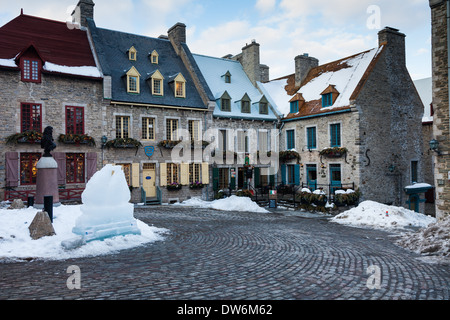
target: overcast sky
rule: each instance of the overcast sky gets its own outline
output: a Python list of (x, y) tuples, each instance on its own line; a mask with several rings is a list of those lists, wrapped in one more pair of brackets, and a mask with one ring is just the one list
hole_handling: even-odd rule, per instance
[[(271, 79), (294, 73), (294, 57), (300, 54), (306, 53), (319, 59), (321, 64), (335, 60), (378, 46), (377, 31), (386, 26), (394, 27), (406, 34), (407, 66), (414, 80), (431, 76), (431, 16), (428, 0), (233, 0), (95, 0), (94, 18), (98, 27), (156, 37), (162, 34), (167, 34), (167, 30), (178, 21), (186, 24), (188, 45), (193, 53), (222, 57), (227, 54), (236, 54), (241, 52), (241, 48), (254, 39), (261, 45), (261, 63), (269, 66)], [(70, 6), (76, 5), (78, 0), (0, 0), (0, 25), (3, 25), (20, 14), (21, 7), (26, 14), (62, 21), (67, 21)]]

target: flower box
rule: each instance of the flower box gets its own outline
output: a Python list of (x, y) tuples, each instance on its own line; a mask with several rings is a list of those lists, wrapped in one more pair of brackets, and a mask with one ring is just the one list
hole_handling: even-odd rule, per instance
[(93, 146), (95, 146), (95, 142), (94, 138), (84, 134), (60, 134), (58, 140), (58, 142), (66, 144), (73, 144), (78, 145), (83, 144)]
[(196, 182), (191, 183), (189, 186), (190, 189), (200, 189), (204, 187), (204, 184), (201, 182), (196, 181)]
[(279, 153), (279, 157), (280, 161), (284, 162), (292, 160), (295, 160), (300, 161), (301, 158), (299, 153), (297, 151), (291, 150), (285, 150), (287, 151), (282, 151)]
[(109, 141), (104, 145), (108, 148), (138, 148), (143, 145), (138, 141), (132, 138), (119, 138), (112, 140)]
[(42, 137), (42, 133), (35, 131), (27, 131), (22, 133), (18, 133), (11, 135), (6, 138), (6, 142), (7, 144), (26, 143), (32, 144), (37, 143), (38, 145), (41, 141)]
[(346, 148), (342, 147), (335, 147), (331, 148), (326, 148), (324, 149), (320, 152), (320, 156), (324, 156), (330, 158), (338, 158), (344, 156), (348, 151)]
[(181, 190), (182, 186), (182, 185), (176, 182), (172, 183), (167, 185), (167, 190), (172, 191), (176, 191)]

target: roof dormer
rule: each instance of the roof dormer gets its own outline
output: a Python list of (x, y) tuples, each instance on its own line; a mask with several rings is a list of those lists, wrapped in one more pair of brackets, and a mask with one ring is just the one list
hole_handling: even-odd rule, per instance
[(137, 51), (134, 47), (133, 45), (130, 49), (129, 48), (127, 52), (128, 54), (128, 59), (131, 61), (136, 61), (137, 59)]
[(127, 92), (129, 93), (138, 94), (140, 93), (140, 74), (134, 66), (132, 66), (126, 73)]
[(335, 85), (331, 85), (331, 84), (321, 93), (322, 97), (322, 106), (323, 108), (332, 106), (336, 100), (340, 93), (339, 92), (335, 87)]
[(151, 80), (151, 89), (152, 95), (163, 96), (164, 94), (163, 86), (163, 82), (164, 78), (159, 70), (157, 70), (153, 72), (148, 79)]
[(157, 51), (155, 50), (152, 51), (154, 52), (151, 52), (149, 56), (150, 58), (151, 63), (154, 64), (159, 64), (159, 55)]
[(295, 114), (293, 113), (298, 113), (300, 109), (303, 105), (305, 103), (305, 99), (304, 99), (302, 94), (300, 93), (296, 93), (298, 94), (295, 94), (289, 102), (290, 102), (290, 113)]
[(222, 74), (222, 78), (223, 78), (225, 83), (231, 83), (231, 74), (228, 70), (223, 76)]

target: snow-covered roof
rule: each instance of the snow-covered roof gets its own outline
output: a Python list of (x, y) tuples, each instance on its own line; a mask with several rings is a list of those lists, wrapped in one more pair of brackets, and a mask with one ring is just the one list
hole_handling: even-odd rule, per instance
[[(240, 62), (233, 60), (213, 57), (196, 54), (193, 54), (195, 60), (213, 95), (216, 100), (216, 107), (214, 110), (213, 115), (217, 117), (234, 118), (253, 119), (273, 121), (277, 119), (276, 109), (274, 102), (269, 96), (261, 93), (252, 83), (246, 74)], [(222, 111), (220, 108), (220, 98), (226, 93), (231, 97), (231, 111)], [(242, 113), (239, 101), (247, 94), (251, 102), (251, 113)], [(268, 114), (260, 114), (259, 109), (259, 101), (265, 96), (270, 105)], [(226, 82), (224, 76), (228, 73), (230, 76), (230, 83)]]
[(431, 78), (427, 78), (414, 81), (414, 84), (416, 88), (424, 106), (424, 113), (422, 121), (425, 122), (432, 122), (433, 120), (433, 116), (431, 115), (432, 93), (432, 78), (430, 77)]

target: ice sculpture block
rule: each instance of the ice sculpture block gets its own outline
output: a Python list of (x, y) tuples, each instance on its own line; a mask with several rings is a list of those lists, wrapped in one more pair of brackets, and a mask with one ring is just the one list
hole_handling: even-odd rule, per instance
[(87, 184), (82, 196), (81, 216), (77, 219), (72, 232), (83, 237), (86, 242), (94, 240), (101, 240), (119, 235), (134, 234), (140, 234), (140, 230), (137, 226), (137, 222), (133, 215), (134, 209), (134, 205), (129, 203), (130, 197), (130, 193), (123, 170), (120, 166), (107, 165), (103, 168), (94, 174)]

